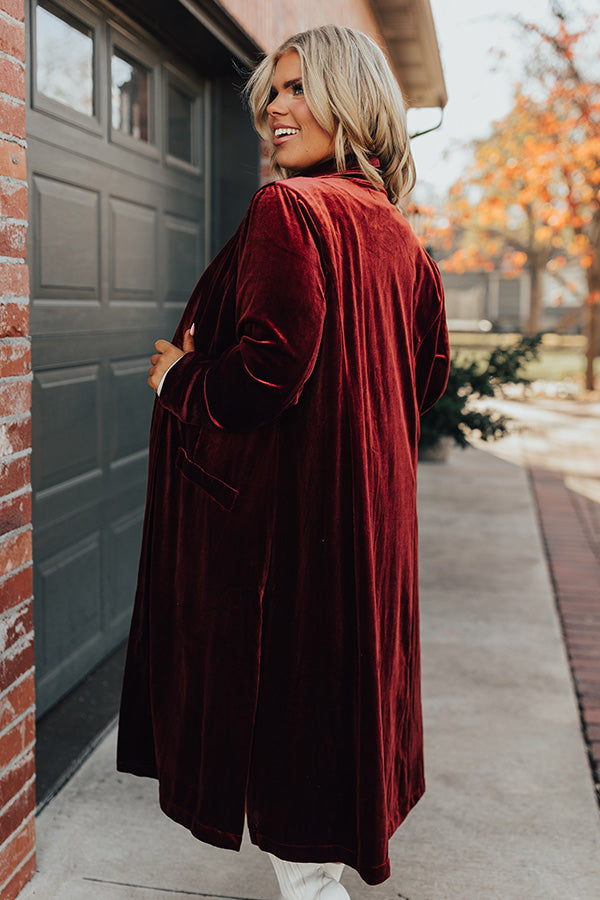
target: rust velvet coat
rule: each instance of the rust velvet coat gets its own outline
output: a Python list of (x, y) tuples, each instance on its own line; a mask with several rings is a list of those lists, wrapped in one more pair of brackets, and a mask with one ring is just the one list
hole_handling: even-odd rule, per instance
[(439, 273), (396, 208), (354, 168), (341, 176), (328, 164), (258, 190), (240, 227), (202, 276), (187, 306), (173, 341), (181, 347), (184, 331), (195, 322), (195, 352), (185, 355), (168, 373), (154, 411), (150, 441), (149, 483), (139, 576), (122, 696), (117, 764), (120, 770), (159, 779), (161, 809), (202, 841), (239, 850), (246, 812), (252, 842), (289, 861), (341, 861), (355, 868), (366, 883), (379, 884), (389, 876), (388, 839), (424, 792), (417, 580), (416, 468), (419, 415), (439, 398), (447, 379), (448, 345)]

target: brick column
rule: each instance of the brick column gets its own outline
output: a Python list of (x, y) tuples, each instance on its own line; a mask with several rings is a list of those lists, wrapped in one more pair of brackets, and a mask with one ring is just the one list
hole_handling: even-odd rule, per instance
[(30, 345), (28, 323), (28, 272), (26, 264), (27, 198), (25, 159), (25, 52), (24, 0), (0, 0), (0, 489), (0, 896), (5, 900), (13, 900), (35, 871), (34, 667), (33, 638), (30, 457), (31, 447), (30, 407), (31, 401)]

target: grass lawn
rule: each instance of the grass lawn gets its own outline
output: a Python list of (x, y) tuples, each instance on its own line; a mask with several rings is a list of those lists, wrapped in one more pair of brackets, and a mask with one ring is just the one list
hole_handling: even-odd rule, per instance
[[(582, 353), (569, 349), (540, 349), (538, 360), (530, 363), (524, 367), (524, 375), (532, 381), (559, 381), (568, 380), (578, 382), (582, 380), (584, 375), (586, 362), (585, 357)], [(479, 349), (470, 349), (459, 347), (454, 349), (454, 354), (463, 358), (481, 360), (482, 365), (486, 362), (490, 351)], [(594, 368), (595, 376), (600, 379), (600, 357), (595, 359)]]
[[(539, 355), (539, 359), (529, 364), (525, 368), (526, 375), (530, 380), (560, 381), (568, 379), (579, 380), (583, 377), (586, 365), (586, 360), (583, 354), (571, 351), (551, 350), (542, 350)], [(600, 377), (600, 357), (596, 357), (594, 364), (595, 377)]]

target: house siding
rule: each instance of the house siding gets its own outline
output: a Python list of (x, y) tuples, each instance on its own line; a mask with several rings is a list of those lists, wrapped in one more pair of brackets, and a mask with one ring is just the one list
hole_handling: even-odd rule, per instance
[(383, 46), (384, 42), (377, 20), (369, 3), (364, 0), (306, 0), (302, 4), (289, 0), (265, 0), (250, 2), (246, 0), (229, 0), (224, 5), (227, 10), (259, 45), (268, 51), (276, 47), (292, 34), (310, 28), (329, 23), (341, 24), (356, 28), (368, 34)]

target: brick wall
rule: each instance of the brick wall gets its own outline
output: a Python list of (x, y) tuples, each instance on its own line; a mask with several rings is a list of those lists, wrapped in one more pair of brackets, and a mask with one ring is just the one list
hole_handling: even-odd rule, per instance
[(30, 455), (31, 441), (30, 408), (31, 402), (30, 345), (28, 334), (28, 273), (26, 263), (27, 197), (25, 158), (25, 52), (24, 0), (0, 0), (0, 895), (3, 900), (13, 900), (35, 871), (35, 850), (34, 707)]
[(383, 46), (384, 42), (370, 3), (366, 0), (305, 0), (301, 3), (295, 0), (237, 0), (222, 0), (223, 6), (265, 50), (272, 50), (290, 35), (309, 28), (332, 23), (356, 28), (368, 34)]

